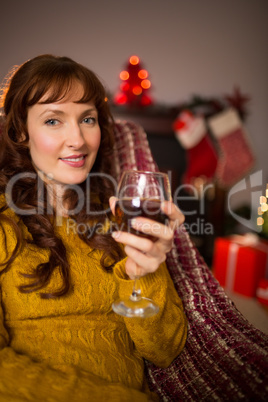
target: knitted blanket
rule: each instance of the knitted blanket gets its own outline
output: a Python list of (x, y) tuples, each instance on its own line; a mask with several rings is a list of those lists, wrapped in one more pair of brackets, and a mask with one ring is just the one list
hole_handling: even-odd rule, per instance
[[(148, 361), (145, 362), (148, 381), (151, 389), (157, 393), (162, 401), (268, 401), (268, 336), (252, 326), (235, 307), (215, 278), (187, 234), (183, 226), (175, 234), (174, 245), (167, 258), (167, 265), (177, 291), (183, 302), (189, 325), (187, 342), (183, 351), (168, 368), (164, 369), (156, 367)], [(115, 128), (116, 145), (114, 151), (114, 158), (116, 165), (118, 178), (123, 170), (129, 169), (148, 170), (153, 171), (158, 169), (153, 159), (148, 143), (146, 134), (142, 128), (130, 122), (118, 121)]]

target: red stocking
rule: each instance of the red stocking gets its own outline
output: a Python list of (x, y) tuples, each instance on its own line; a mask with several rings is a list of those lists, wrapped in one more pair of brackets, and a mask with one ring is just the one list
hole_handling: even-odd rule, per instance
[(209, 119), (208, 123), (211, 130), (218, 142), (221, 151), (219, 161), (216, 172), (216, 176), (219, 182), (222, 187), (230, 187), (247, 173), (254, 166), (254, 157), (248, 142), (246, 133), (240, 118), (235, 109), (228, 109)]
[(190, 111), (183, 111), (178, 117), (173, 126), (176, 137), (187, 153), (187, 168), (183, 178), (183, 183), (186, 184), (194, 185), (196, 179), (201, 177), (205, 182), (213, 179), (217, 164), (217, 155), (210, 139), (208, 135), (204, 119), (201, 117), (195, 117)]

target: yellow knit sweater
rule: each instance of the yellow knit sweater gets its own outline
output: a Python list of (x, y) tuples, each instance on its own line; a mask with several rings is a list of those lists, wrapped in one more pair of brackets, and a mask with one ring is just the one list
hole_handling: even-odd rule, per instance
[[(0, 276), (0, 401), (115, 401), (148, 401), (153, 397), (145, 383), (143, 357), (162, 367), (167, 367), (183, 348), (186, 339), (187, 325), (181, 301), (178, 297), (164, 263), (155, 274), (150, 274), (140, 280), (143, 294), (155, 300), (160, 307), (160, 311), (156, 316), (144, 319), (138, 318), (124, 318), (115, 314), (111, 308), (113, 301), (119, 297), (126, 297), (131, 293), (133, 282), (125, 277), (124, 260), (115, 266), (113, 273), (106, 273), (99, 264), (101, 252), (90, 248), (79, 239), (68, 219), (63, 219), (63, 225), (56, 228), (58, 236), (62, 238), (66, 247), (71, 268), (71, 277), (72, 291), (65, 296), (57, 299), (47, 300), (41, 299), (38, 293), (24, 294), (19, 292), (17, 286), (28, 281), (19, 272), (29, 272), (41, 262), (47, 261), (49, 250), (42, 250), (30, 245), (24, 248), (12, 265), (11, 269)], [(2, 263), (15, 246), (15, 235), (12, 228), (4, 223), (0, 229), (0, 263)], [(60, 273), (56, 272), (46, 290), (57, 289), (61, 283)], [(24, 235), (28, 235), (26, 227), (23, 227)]]

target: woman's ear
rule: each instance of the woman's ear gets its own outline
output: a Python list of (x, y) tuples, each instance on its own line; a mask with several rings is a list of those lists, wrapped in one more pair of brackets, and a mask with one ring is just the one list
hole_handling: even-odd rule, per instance
[(28, 146), (29, 142), (28, 139), (28, 135), (27, 137), (26, 133), (22, 132), (20, 135), (19, 139), (18, 140), (19, 143), (23, 144)]

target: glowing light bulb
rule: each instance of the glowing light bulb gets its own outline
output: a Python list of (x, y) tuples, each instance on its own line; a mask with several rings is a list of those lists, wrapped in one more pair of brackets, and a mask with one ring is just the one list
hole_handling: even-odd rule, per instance
[(266, 204), (262, 204), (261, 207), (262, 212), (266, 212), (268, 209), (268, 205)]
[(141, 104), (145, 106), (151, 105), (153, 103), (151, 97), (150, 97), (145, 94), (144, 93), (141, 99)]
[(141, 87), (144, 89), (149, 89), (151, 87), (151, 83), (150, 80), (146, 79), (141, 82)]
[(129, 79), (129, 73), (128, 72), (124, 70), (125, 71), (121, 71), (119, 77), (120, 75), (120, 79), (124, 80), (124, 81)]
[(138, 73), (138, 77), (141, 79), (146, 79), (148, 76), (148, 71), (144, 69), (140, 70)]
[(142, 92), (142, 88), (139, 86), (135, 86), (132, 90), (133, 94), (136, 95), (140, 95)]
[(129, 83), (127, 82), (122, 82), (120, 85), (120, 89), (123, 91), (128, 91), (130, 87)]
[(264, 222), (264, 219), (262, 217), (258, 217), (257, 220), (257, 224), (258, 226), (262, 226)]
[(122, 93), (120, 93), (116, 95), (114, 100), (115, 102), (115, 103), (119, 104), (123, 104), (127, 103), (127, 96), (124, 94)]
[(131, 56), (129, 59), (129, 63), (133, 65), (137, 65), (140, 61), (139, 57), (135, 55)]

